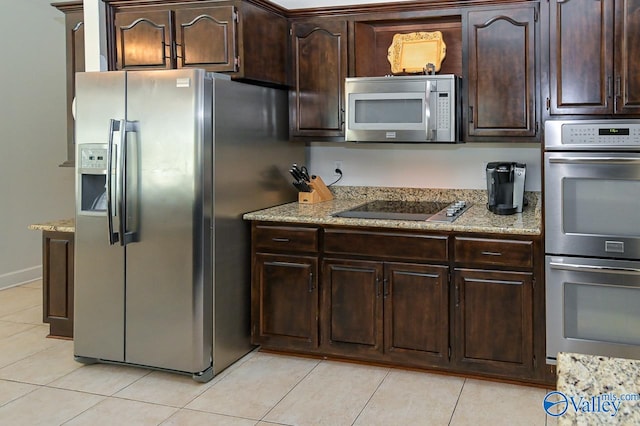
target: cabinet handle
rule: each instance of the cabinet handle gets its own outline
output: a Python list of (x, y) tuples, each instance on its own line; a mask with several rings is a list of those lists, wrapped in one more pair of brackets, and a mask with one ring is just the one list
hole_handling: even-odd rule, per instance
[(473, 117), (473, 106), (469, 106), (469, 123), (473, 123), (474, 122)]
[(389, 294), (389, 282), (387, 278), (384, 278), (383, 283), (383, 297), (386, 299)]
[(460, 301), (460, 294), (459, 285), (457, 282), (454, 287), (455, 293), (454, 298), (455, 296), (455, 306), (458, 307), (459, 307)]
[(616, 80), (616, 85), (614, 101), (614, 112), (618, 112), (618, 100), (620, 99), (621, 95), (621, 77), (617, 75)]
[(613, 76), (609, 75), (607, 77), (607, 98), (611, 98), (612, 96), (612, 77)]
[[(183, 45), (176, 42), (174, 42), (174, 52), (176, 59), (179, 58), (181, 58), (181, 60), (184, 56), (184, 47)], [(178, 46), (179, 48), (180, 46), (182, 55), (178, 55)]]
[(311, 293), (315, 288), (315, 286), (313, 284), (313, 275), (312, 271), (309, 275), (308, 291)]
[(500, 252), (482, 251), (481, 254), (485, 256), (502, 256), (502, 253)]
[(379, 298), (381, 294), (380, 291), (380, 281), (379, 277), (376, 276), (376, 284), (375, 282), (376, 290), (376, 297)]
[(271, 239), (273, 240), (271, 241), (276, 242), (283, 242), (287, 243), (291, 241), (287, 238), (275, 237)]
[[(168, 44), (163, 41), (162, 43), (163, 49), (164, 54), (163, 59), (167, 59), (171, 60), (172, 56), (172, 52), (173, 46), (172, 44)], [(167, 48), (169, 48), (169, 54), (167, 57)]]

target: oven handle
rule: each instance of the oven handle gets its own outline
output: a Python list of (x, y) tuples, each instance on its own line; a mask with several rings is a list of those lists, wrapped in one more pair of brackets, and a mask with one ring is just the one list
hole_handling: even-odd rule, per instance
[(550, 163), (566, 164), (640, 164), (640, 158), (626, 157), (602, 157), (598, 158), (594, 157), (569, 157), (565, 158), (555, 157), (550, 157), (549, 160)]
[(590, 265), (584, 265), (570, 264), (554, 262), (550, 262), (549, 264), (552, 268), (557, 269), (573, 271), (583, 271), (588, 270), (589, 272), (606, 273), (614, 274), (633, 275), (640, 275), (640, 269), (632, 268), (625, 268), (613, 267)]

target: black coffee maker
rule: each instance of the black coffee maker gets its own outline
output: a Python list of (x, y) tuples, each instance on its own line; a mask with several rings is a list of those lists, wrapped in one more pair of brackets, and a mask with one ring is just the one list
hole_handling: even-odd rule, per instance
[(524, 192), (526, 168), (526, 164), (511, 162), (489, 162), (486, 167), (486, 174), (488, 198), (487, 208), (493, 213), (501, 215), (507, 215), (517, 213), (521, 213), (525, 203), (524, 196)]

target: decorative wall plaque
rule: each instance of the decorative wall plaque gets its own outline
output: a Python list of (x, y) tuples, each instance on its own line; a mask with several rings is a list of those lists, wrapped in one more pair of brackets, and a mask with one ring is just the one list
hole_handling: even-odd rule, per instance
[(388, 49), (388, 59), (391, 65), (391, 72), (395, 74), (404, 73), (424, 73), (428, 64), (434, 64), (436, 73), (440, 70), (441, 64), (446, 55), (446, 47), (440, 31), (433, 32), (416, 32), (405, 34), (395, 34), (392, 43)]

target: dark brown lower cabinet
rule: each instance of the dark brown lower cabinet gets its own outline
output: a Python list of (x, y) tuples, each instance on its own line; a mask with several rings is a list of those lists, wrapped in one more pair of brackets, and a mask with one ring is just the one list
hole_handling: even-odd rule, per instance
[(379, 357), (415, 366), (434, 366), (448, 363), (449, 324), (448, 317), (448, 267), (405, 263), (334, 259), (325, 259), (322, 269), (321, 312), (322, 347), (323, 352), (349, 356), (364, 355), (375, 358)]
[(74, 271), (74, 233), (68, 232), (43, 231), (43, 321), (50, 324), (50, 337), (56, 337), (73, 338)]
[(521, 272), (495, 271), (470, 269), (456, 269), (454, 273), (455, 291), (454, 309), (455, 335), (455, 364), (473, 371), (511, 376), (530, 375), (533, 371), (533, 282), (531, 273)]
[(448, 266), (401, 263), (385, 263), (385, 276), (383, 285), (384, 301), (384, 352), (389, 359), (404, 364), (420, 366), (443, 366), (449, 363), (448, 349), (449, 345), (449, 307)]
[(316, 257), (308, 256), (295, 256), (272, 254), (255, 254), (254, 261), (252, 292), (252, 343), (295, 350), (306, 350), (318, 348), (318, 262)]
[(329, 353), (345, 355), (362, 355), (377, 356), (382, 353), (383, 345), (383, 322), (382, 311), (383, 307), (382, 296), (383, 262), (333, 259), (327, 259), (323, 262), (322, 271), (322, 319), (321, 323), (322, 337), (322, 349)]
[(554, 379), (544, 373), (535, 360), (544, 355), (544, 285), (534, 285), (541, 274), (541, 237), (487, 234), (430, 233), (401, 230), (284, 224), (253, 223), (252, 337), (254, 343), (269, 349), (384, 363), (407, 367), (428, 368), (530, 382), (550, 384)]

